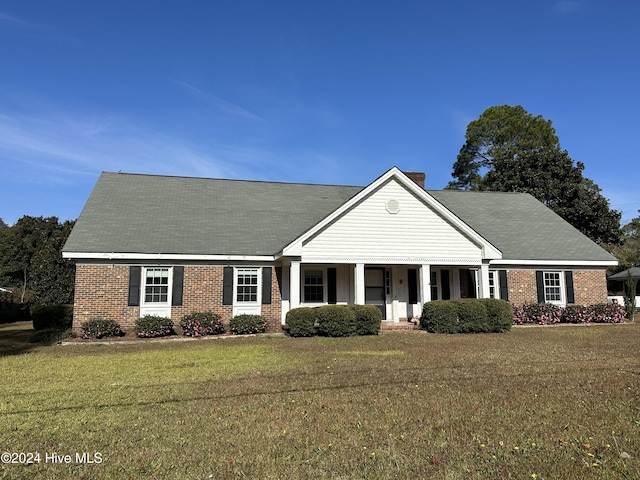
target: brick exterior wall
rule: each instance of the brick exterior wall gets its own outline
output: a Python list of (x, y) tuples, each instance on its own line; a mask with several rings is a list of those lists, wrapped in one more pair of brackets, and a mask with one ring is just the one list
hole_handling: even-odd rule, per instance
[(576, 304), (582, 305), (603, 304), (607, 304), (607, 291), (606, 270), (574, 270), (573, 274), (575, 301)]
[[(573, 270), (573, 277), (575, 304), (582, 305), (603, 304), (607, 304), (607, 294), (606, 273), (604, 269), (602, 270)], [(509, 292), (509, 301), (514, 304), (519, 305), (537, 302), (536, 270), (507, 270), (507, 284)], [(558, 271), (557, 269), (547, 269), (549, 270)]]
[(522, 305), (532, 303), (537, 303), (537, 298), (536, 275), (535, 270), (507, 270), (507, 286), (509, 293), (509, 302), (516, 305)]
[[(81, 323), (97, 317), (116, 320), (126, 332), (133, 332), (136, 319), (140, 317), (140, 307), (128, 307), (129, 265), (78, 264), (76, 268), (76, 279), (73, 328), (78, 330)], [(224, 266), (185, 266), (184, 271), (183, 296), (182, 306), (172, 306), (171, 315), (174, 325), (178, 326), (183, 315), (196, 311), (210, 311), (220, 314), (227, 328), (233, 313), (233, 305), (222, 305), (223, 273)], [(261, 306), (262, 315), (269, 321), (268, 332), (281, 332), (281, 301), (282, 267), (272, 268), (272, 303)]]

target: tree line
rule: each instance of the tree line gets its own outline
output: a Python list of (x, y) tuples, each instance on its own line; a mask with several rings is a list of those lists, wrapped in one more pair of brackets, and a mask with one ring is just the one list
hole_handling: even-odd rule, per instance
[(23, 216), (13, 226), (8, 226), (0, 218), (0, 287), (11, 289), (13, 293), (4, 295), (5, 299), (18, 303), (26, 303), (47, 305), (73, 303), (75, 267), (73, 262), (62, 258), (62, 248), (76, 221), (60, 222), (57, 217), (39, 217)]

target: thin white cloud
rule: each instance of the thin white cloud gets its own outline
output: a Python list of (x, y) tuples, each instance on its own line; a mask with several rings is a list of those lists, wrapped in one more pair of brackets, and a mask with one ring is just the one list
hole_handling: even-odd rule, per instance
[(129, 120), (112, 115), (85, 115), (74, 113), (54, 111), (28, 115), (0, 111), (0, 158), (3, 164), (12, 166), (5, 171), (5, 180), (15, 180), (25, 183), (69, 184), (82, 180), (88, 176), (95, 177), (100, 171), (123, 171), (141, 173), (229, 178), (259, 178), (262, 173), (277, 169), (276, 155), (247, 146), (225, 145), (202, 146), (187, 139), (139, 125)]
[(2, 12), (0, 12), (0, 22), (6, 22), (14, 24), (27, 24), (24, 21), (12, 16)]
[(196, 87), (186, 82), (178, 81), (177, 83), (184, 88), (191, 94), (222, 112), (226, 114), (242, 118), (263, 122), (264, 120), (256, 114), (236, 104), (232, 103)]

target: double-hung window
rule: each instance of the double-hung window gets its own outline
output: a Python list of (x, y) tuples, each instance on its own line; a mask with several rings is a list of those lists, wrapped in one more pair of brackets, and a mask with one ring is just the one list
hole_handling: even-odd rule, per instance
[(562, 285), (562, 277), (561, 272), (548, 272), (544, 271), (544, 292), (545, 302), (549, 303), (562, 304), (563, 302), (563, 298), (562, 294), (563, 290)]
[(323, 270), (304, 270), (303, 301), (306, 303), (322, 303), (324, 300), (324, 274)]
[(258, 277), (259, 269), (255, 268), (238, 268), (236, 271), (236, 303), (258, 303)]
[(170, 269), (167, 267), (159, 267), (157, 268), (145, 268), (144, 287), (144, 304), (169, 304), (169, 273)]

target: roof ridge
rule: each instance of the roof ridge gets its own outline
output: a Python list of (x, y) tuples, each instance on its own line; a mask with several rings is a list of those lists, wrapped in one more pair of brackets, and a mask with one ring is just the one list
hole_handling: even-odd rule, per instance
[(199, 180), (211, 180), (229, 182), (256, 183), (265, 183), (279, 185), (289, 185), (331, 187), (362, 188), (366, 187), (359, 185), (333, 184), (298, 182), (290, 182), (266, 180), (244, 179), (223, 178), (215, 177), (205, 177), (182, 175), (156, 174), (124, 172), (120, 171), (116, 172), (108, 171), (103, 171), (102, 174), (136, 176), (145, 177), (150, 177), (174, 179)]

